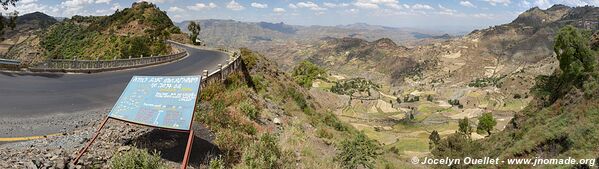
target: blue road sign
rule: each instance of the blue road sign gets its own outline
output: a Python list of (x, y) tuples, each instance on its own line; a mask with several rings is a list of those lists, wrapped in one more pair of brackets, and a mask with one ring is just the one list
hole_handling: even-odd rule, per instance
[(140, 124), (164, 128), (183, 130), (190, 130), (190, 126), (200, 84), (201, 76), (134, 76), (128, 84), (126, 88), (111, 111), (109, 117)]

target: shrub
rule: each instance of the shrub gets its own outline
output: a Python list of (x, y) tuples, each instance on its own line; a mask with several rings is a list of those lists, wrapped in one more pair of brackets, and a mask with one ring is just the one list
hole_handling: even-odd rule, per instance
[(316, 130), (317, 136), (320, 138), (331, 139), (333, 138), (333, 134), (327, 129), (321, 127)]
[(516, 94), (512, 97), (515, 99), (520, 99), (523, 97), (519, 94)]
[(256, 109), (254, 105), (246, 101), (241, 103), (240, 102), (239, 108), (240, 106), (240, 110), (246, 114), (246, 116), (252, 120), (257, 120), (257, 119), (259, 116), (259, 110)]
[(212, 169), (225, 169), (226, 167), (226, 166), (223, 159), (219, 156), (220, 157), (212, 158), (209, 163), (209, 167), (207, 168)]
[(434, 131), (429, 135), (429, 149), (431, 149), (431, 150), (438, 144), (439, 144), (440, 139), (441, 140), (440, 136), (436, 130), (432, 130)]
[(343, 168), (352, 169), (359, 168), (357, 167), (362, 166), (368, 168), (374, 168), (374, 164), (376, 159), (380, 153), (380, 148), (375, 141), (369, 139), (364, 133), (360, 132), (357, 136), (353, 138), (347, 139), (341, 142), (338, 149), (340, 150), (336, 159), (340, 161)]
[(241, 54), (241, 58), (243, 62), (247, 69), (253, 69), (257, 63), (258, 57), (257, 58), (256, 53), (253, 52), (249, 49), (245, 48), (241, 48), (240, 50)]
[(378, 85), (369, 80), (367, 80), (363, 78), (354, 78), (350, 79), (337, 81), (333, 87), (332, 85), (331, 92), (344, 95), (353, 95), (353, 93), (360, 92), (369, 92), (371, 88), (377, 90), (381, 87)]
[(326, 71), (309, 61), (305, 60), (293, 69), (292, 74), (293, 77), (298, 84), (306, 88), (311, 86), (314, 79), (319, 78), (321, 76), (322, 76), (326, 75)]
[(427, 101), (432, 102), (434, 101), (434, 98), (430, 95), (427, 96)]
[(329, 112), (324, 112), (326, 113), (323, 113), (321, 118), (324, 124), (328, 125), (329, 126), (334, 128), (335, 130), (340, 131), (347, 131), (347, 127), (340, 121), (339, 120), (333, 113)]
[(250, 145), (246, 150), (243, 155), (243, 163), (250, 168), (269, 169), (273, 168), (277, 168), (280, 166), (278, 162), (281, 158), (282, 154), (279, 147), (277, 143), (277, 138), (269, 133), (264, 133), (260, 138), (257, 143)]
[[(445, 138), (441, 139), (437, 145), (431, 152), (436, 158), (456, 158), (473, 157), (477, 157), (482, 146), (481, 146), (479, 142), (471, 141), (466, 135), (460, 134), (451, 134)], [(468, 167), (452, 166), (452, 168), (466, 168)]]
[(495, 77), (491, 77), (479, 78), (472, 81), (467, 85), (470, 87), (485, 87), (490, 86), (501, 87), (502, 83), (500, 82), (501, 80), (502, 79), (506, 77), (506, 75), (502, 75), (504, 76)]
[(469, 123), (469, 119), (466, 117), (462, 118), (464, 119), (459, 120), (459, 132), (468, 136), (470, 136), (472, 131), (472, 128)]
[(239, 132), (229, 129), (223, 129), (215, 134), (216, 136), (215, 143), (224, 154), (223, 159), (226, 164), (233, 164), (238, 162), (242, 155), (243, 149), (249, 145), (249, 141), (253, 138), (247, 135), (246, 135), (241, 132)]
[(129, 169), (133, 168), (140, 169), (167, 169), (166, 164), (162, 163), (161, 159), (159, 155), (156, 151), (151, 154), (146, 151), (142, 149), (133, 148), (125, 153), (120, 153), (112, 157), (110, 164), (111, 168), (118, 169)]

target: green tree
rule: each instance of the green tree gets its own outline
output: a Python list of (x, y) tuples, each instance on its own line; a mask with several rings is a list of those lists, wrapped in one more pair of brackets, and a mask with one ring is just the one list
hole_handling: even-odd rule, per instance
[(366, 135), (360, 132), (357, 136), (352, 139), (348, 139), (341, 142), (339, 148), (340, 150), (337, 156), (337, 160), (341, 161), (343, 168), (352, 169), (358, 168), (360, 165), (366, 168), (374, 168), (374, 164), (376, 159), (379, 154), (380, 147), (372, 140), (368, 139)]
[(436, 130), (434, 130), (429, 136), (429, 149), (433, 150), (435, 146), (438, 145), (440, 140), (441, 140), (440, 136)]
[(477, 128), (478, 131), (481, 132), (487, 132), (489, 136), (491, 134), (491, 130), (494, 128), (497, 123), (493, 116), (492, 117), (492, 113), (488, 112), (489, 113), (483, 113), (483, 115), (478, 119), (479, 121)]
[[(16, 23), (15, 23), (18, 12), (16, 11), (8, 13), (7, 12), (7, 17), (0, 17), (0, 34), (4, 34), (5, 28), (14, 28)], [(0, 0), (0, 4), (1, 4), (4, 11), (8, 11), (9, 6), (11, 6), (15, 7), (17, 2), (20, 0)]]
[(563, 72), (563, 76), (566, 77), (579, 78), (586, 73), (593, 72), (595, 69), (596, 63), (596, 59), (594, 56), (592, 51), (589, 46), (587, 38), (583, 38), (582, 34), (574, 27), (569, 25), (564, 27), (563, 27), (557, 35), (554, 46), (554, 51), (556, 54), (559, 61), (559, 67)]
[(472, 127), (469, 124), (469, 119), (466, 117), (462, 118), (464, 119), (459, 120), (459, 132), (468, 136), (469, 138), (470, 136), (472, 131)]
[(190, 32), (191, 32), (189, 36), (190, 39), (194, 45), (199, 45), (199, 42), (196, 41), (197, 37), (198, 37), (201, 30), (201, 29), (200, 25), (193, 21), (191, 21), (187, 27)]
[(532, 89), (533, 94), (544, 101), (545, 106), (551, 105), (553, 103), (559, 98), (567, 93), (573, 87), (582, 89), (586, 97), (591, 96), (597, 88), (596, 81), (597, 77), (596, 68), (596, 57), (588, 44), (588, 40), (579, 30), (572, 26), (564, 26), (555, 37), (554, 51), (559, 62), (559, 68), (562, 71), (550, 76), (540, 76), (536, 78), (536, 82)]

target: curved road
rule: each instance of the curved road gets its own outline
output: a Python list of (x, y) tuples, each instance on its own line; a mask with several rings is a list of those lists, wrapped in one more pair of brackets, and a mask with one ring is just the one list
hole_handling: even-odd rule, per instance
[(198, 49), (180, 45), (176, 45), (184, 48), (189, 52), (189, 56), (174, 62), (142, 68), (91, 74), (38, 73), (4, 72), (0, 72), (0, 119), (5, 118), (29, 118), (43, 116), (47, 116), (59, 113), (81, 112), (94, 109), (109, 108), (114, 104), (122, 92), (133, 75), (201, 75), (203, 70), (214, 70), (218, 64), (225, 63), (229, 56), (224, 53), (216, 51)]

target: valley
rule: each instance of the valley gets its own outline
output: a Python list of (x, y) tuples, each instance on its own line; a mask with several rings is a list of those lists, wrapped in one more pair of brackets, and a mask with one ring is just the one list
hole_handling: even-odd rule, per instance
[[(206, 16), (183, 17), (181, 11), (192, 11), (197, 14), (221, 8), (239, 12), (249, 9), (241, 5), (247, 2), (231, 1), (225, 5), (218, 3), (200, 3), (184, 8), (164, 8), (164, 2), (133, 2), (130, 7), (116, 10), (105, 16), (74, 16), (58, 19), (41, 12), (27, 13), (16, 18), (15, 29), (7, 30), (1, 37), (0, 58), (19, 61), (18, 69), (0, 70), (0, 164), (0, 168), (172, 168), (190, 161), (189, 168), (515, 168), (593, 168), (597, 164), (547, 165), (536, 166), (503, 163), (491, 165), (457, 164), (448, 166), (414, 163), (426, 158), (447, 159), (479, 158), (518, 159), (542, 158), (599, 160), (599, 98), (599, 71), (597, 66), (599, 49), (599, 7), (554, 4), (546, 7), (528, 7), (509, 22), (471, 31), (466, 34), (452, 34), (439, 29), (382, 26), (360, 22), (330, 26), (289, 24), (285, 22), (241, 21), (230, 19), (198, 19)], [(191, 117), (190, 138), (195, 139), (189, 158), (181, 156), (187, 136), (124, 121), (112, 121), (103, 133), (98, 135), (98, 142), (79, 162), (71, 163), (99, 125), (105, 125), (98, 120), (107, 114), (128, 80), (135, 75), (188, 75), (203, 75)], [(182, 58), (151, 66), (147, 65), (95, 73), (53, 72), (32, 72), (34, 67), (58, 60), (99, 62), (148, 58), (176, 53), (185, 53)], [(286, 16), (281, 11), (293, 12), (289, 16), (300, 10), (320, 11), (325, 16), (325, 11), (360, 5), (366, 0), (353, 3), (303, 2), (285, 4), (286, 8), (271, 7), (277, 18)], [(452, 12), (445, 6), (401, 5), (396, 1), (369, 1), (373, 10), (404, 9), (408, 11), (443, 9)], [(252, 2), (252, 10), (269, 9), (266, 4)], [(460, 5), (475, 10), (482, 10), (468, 1), (460, 1)], [(431, 15), (415, 12), (413, 17)]]

